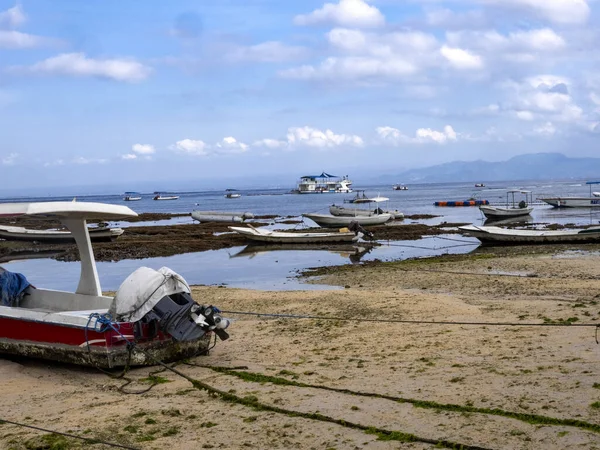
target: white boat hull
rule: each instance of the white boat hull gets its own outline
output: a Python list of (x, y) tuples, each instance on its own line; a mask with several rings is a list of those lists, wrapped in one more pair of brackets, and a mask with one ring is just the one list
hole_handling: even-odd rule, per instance
[(548, 198), (541, 198), (541, 200), (555, 207), (600, 207), (600, 197), (550, 197)]
[(496, 245), (512, 245), (545, 244), (580, 243), (585, 243), (600, 242), (600, 227), (596, 227), (580, 230), (552, 230), (548, 231), (534, 230), (519, 230), (502, 228), (494, 226), (481, 226), (470, 225), (459, 227), (459, 229), (462, 233), (480, 240), (483, 244)]
[[(7, 240), (26, 241), (33, 241), (49, 243), (68, 243), (75, 242), (75, 239), (70, 231), (46, 230), (32, 230), (21, 227), (5, 226), (0, 226), (0, 238)], [(102, 241), (109, 241), (117, 239), (124, 231), (120, 228), (90, 228), (88, 231), (91, 241), (97, 242)]]
[(496, 219), (516, 217), (527, 215), (533, 211), (533, 207), (527, 207), (523, 208), (515, 207), (500, 207), (485, 205), (480, 205), (480, 211), (488, 218), (492, 218)]
[(247, 219), (250, 219), (254, 217), (252, 213), (246, 212), (230, 212), (208, 211), (193, 211), (191, 214), (192, 218), (200, 222), (211, 222), (234, 223), (240, 223)]
[(360, 238), (352, 232), (308, 233), (282, 232), (265, 230), (252, 228), (238, 227), (228, 227), (233, 231), (251, 240), (268, 243), (281, 244), (303, 244), (326, 243), (343, 243), (354, 242)]
[[(336, 216), (346, 216), (350, 217), (357, 216), (370, 216), (377, 215), (374, 211), (370, 210), (354, 208), (348, 208), (335, 205), (331, 205), (329, 209), (331, 215)], [(386, 214), (390, 214), (395, 220), (404, 218), (404, 214), (397, 210), (381, 210)]]
[(368, 216), (336, 216), (324, 214), (308, 213), (310, 214), (303, 214), (303, 216), (312, 220), (320, 226), (332, 228), (349, 226), (353, 222), (357, 222), (360, 226), (380, 225), (388, 221), (392, 218), (391, 214), (380, 214)]

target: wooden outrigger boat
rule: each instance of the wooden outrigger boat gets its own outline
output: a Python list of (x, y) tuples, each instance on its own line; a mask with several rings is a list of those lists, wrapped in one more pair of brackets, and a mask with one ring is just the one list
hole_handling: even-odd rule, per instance
[(336, 216), (325, 214), (311, 213), (307, 213), (302, 216), (312, 220), (321, 227), (332, 228), (337, 228), (348, 227), (353, 222), (355, 222), (362, 226), (380, 225), (392, 219), (392, 214), (374, 214), (370, 216)]
[(157, 271), (143, 267), (132, 273), (123, 283), (113, 298), (102, 294), (86, 220), (112, 220), (138, 216), (126, 206), (80, 202), (0, 203), (0, 217), (27, 217), (59, 220), (72, 234), (78, 247), (81, 264), (80, 280), (75, 292), (49, 290), (32, 286), (23, 275), (0, 270), (0, 353), (11, 354), (107, 368), (130, 365), (152, 365), (159, 361), (167, 362), (189, 357), (206, 352), (213, 332), (222, 339), (228, 339), (225, 330), (230, 322), (218, 314), (218, 309), (196, 303), (190, 295), (190, 288), (182, 277), (165, 267)]
[[(0, 226), (0, 238), (5, 240), (28, 241), (34, 241), (46, 243), (74, 243), (75, 239), (70, 231), (50, 230), (33, 230), (22, 227), (10, 226)], [(115, 240), (125, 232), (120, 228), (96, 227), (98, 228), (87, 228), (91, 241), (96, 242), (107, 242)]]
[(579, 230), (524, 230), (510, 229), (493, 226), (484, 226), (469, 225), (459, 227), (459, 230), (465, 235), (479, 239), (483, 244), (490, 245), (518, 245), (543, 244), (584, 243), (591, 243), (600, 242), (600, 227), (595, 227)]
[(240, 223), (246, 220), (254, 218), (253, 214), (249, 212), (236, 212), (214, 211), (204, 211), (196, 210), (191, 212), (191, 217), (199, 222), (213, 222), (236, 223)]
[(349, 243), (357, 241), (362, 237), (362, 233), (355, 233), (350, 231), (328, 232), (285, 232), (260, 229), (250, 226), (248, 227), (229, 227), (229, 229), (251, 240), (267, 243), (280, 244), (292, 244), (339, 243)]

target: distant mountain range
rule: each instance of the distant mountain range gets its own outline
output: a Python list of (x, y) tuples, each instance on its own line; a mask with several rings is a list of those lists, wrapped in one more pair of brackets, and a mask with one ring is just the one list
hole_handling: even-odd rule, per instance
[(559, 153), (538, 153), (516, 156), (506, 161), (497, 162), (477, 161), (465, 162), (461, 161), (446, 163), (429, 167), (408, 170), (396, 175), (396, 183), (461, 182), (549, 179), (565, 180), (570, 179), (600, 179), (600, 158), (571, 158)]

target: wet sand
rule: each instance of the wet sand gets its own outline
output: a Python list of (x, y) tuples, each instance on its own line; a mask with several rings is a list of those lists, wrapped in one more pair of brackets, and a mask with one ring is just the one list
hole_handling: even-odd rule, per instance
[[(114, 380), (97, 371), (42, 362), (0, 360), (0, 418), (103, 439), (147, 449), (249, 448), (350, 449), (435, 449), (435, 442), (493, 449), (531, 449), (600, 448), (600, 381), (597, 376), (600, 351), (592, 327), (529, 327), (525, 323), (598, 323), (600, 294), (599, 246), (581, 246), (582, 252), (563, 247), (525, 247), (423, 260), (340, 267), (322, 271), (318, 281), (347, 287), (338, 291), (267, 292), (213, 287), (194, 287), (194, 297), (200, 302), (218, 305), (222, 310), (311, 315), (360, 319), (355, 321), (314, 319), (283, 319), (227, 314), (236, 320), (230, 328), (231, 340), (218, 343), (209, 356), (194, 358), (191, 363), (211, 366), (248, 367), (245, 377), (181, 363), (176, 369), (229, 395), (228, 402), (193, 387), (191, 383), (168, 371), (156, 374), (161, 383), (142, 395), (125, 395), (118, 390), (124, 380)], [(0, 448), (51, 448), (42, 444), (42, 433), (3, 423)], [(383, 319), (493, 323), (510, 322), (518, 326), (385, 323)], [(127, 390), (146, 388), (153, 368), (138, 368), (127, 374), (134, 381)], [(306, 385), (345, 389), (342, 393)], [(75, 441), (69, 440), (64, 448), (79, 448)], [(344, 421), (336, 423), (322, 421), (323, 417)], [(82, 448), (104, 448), (85, 444)]]

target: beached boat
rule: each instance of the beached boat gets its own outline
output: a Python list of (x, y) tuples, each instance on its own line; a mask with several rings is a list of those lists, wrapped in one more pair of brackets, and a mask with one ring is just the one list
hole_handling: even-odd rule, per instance
[(137, 201), (142, 200), (142, 195), (136, 192), (126, 192), (125, 191), (123, 200), (126, 201)]
[[(522, 216), (530, 214), (535, 209), (527, 204), (532, 202), (531, 197), (531, 192), (522, 190), (508, 190), (507, 195), (506, 206), (481, 205), (480, 210), (485, 216), (487, 218), (498, 219)], [(525, 195), (525, 199), (515, 204), (515, 193), (520, 193)], [(509, 203), (509, 196), (511, 197), (511, 201)]]
[(600, 207), (600, 197), (595, 194), (600, 194), (597, 192), (592, 192), (592, 186), (600, 184), (600, 181), (590, 181), (585, 183), (590, 186), (590, 193), (589, 197), (578, 197), (574, 196), (558, 197), (546, 197), (539, 199), (557, 208), (570, 207)]
[(362, 237), (362, 233), (355, 233), (350, 231), (328, 232), (290, 232), (274, 231), (255, 228), (250, 225), (247, 227), (229, 227), (229, 229), (245, 237), (254, 241), (258, 241), (267, 243), (282, 244), (303, 244), (326, 243), (330, 244), (335, 243), (343, 243), (354, 242), (358, 240)]
[(115, 220), (138, 215), (126, 206), (80, 202), (0, 203), (0, 217), (31, 217), (57, 219), (72, 232), (78, 247), (82, 270), (76, 292), (48, 290), (32, 286), (23, 275), (3, 270), (0, 274), (1, 303), (0, 308), (0, 353), (11, 354), (107, 368), (132, 365), (154, 365), (157, 361), (168, 362), (207, 352), (213, 332), (222, 339), (227, 339), (228, 320), (221, 317), (215, 307), (199, 305), (191, 297), (189, 287), (183, 278), (168, 268), (158, 270), (142, 267), (131, 274), (121, 285), (114, 298), (103, 295), (96, 266), (86, 220)]
[[(404, 218), (404, 214), (398, 210), (394, 210), (390, 209), (388, 204), (389, 198), (380, 196), (372, 197), (360, 196), (362, 197), (355, 197), (353, 204), (372, 204), (374, 207), (370, 209), (355, 207), (349, 207), (339, 206), (334, 204), (330, 206), (329, 211), (332, 216), (347, 216), (351, 217), (360, 216), (371, 216), (381, 214), (390, 214), (393, 220), (400, 220)], [(383, 206), (378, 206), (382, 203), (386, 204)]]
[(308, 175), (301, 177), (296, 189), (291, 192), (302, 194), (331, 193), (351, 193), (352, 182), (347, 175), (342, 177), (323, 172), (319, 175)]
[[(28, 241), (34, 241), (48, 243), (73, 243), (75, 239), (70, 231), (50, 230), (35, 230), (22, 227), (12, 226), (0, 226), (0, 238), (5, 240)], [(96, 242), (106, 242), (115, 240), (125, 232), (120, 228), (96, 227), (98, 228), (89, 228), (88, 231), (91, 241)]]
[(380, 225), (392, 219), (391, 214), (374, 214), (370, 216), (335, 216), (327, 214), (307, 213), (302, 216), (312, 220), (320, 226), (330, 228), (347, 227), (353, 222), (355, 222), (362, 226)]
[(204, 211), (196, 210), (191, 213), (192, 218), (200, 222), (213, 222), (236, 223), (240, 223), (246, 220), (254, 218), (253, 214), (249, 212), (236, 212), (214, 211)]
[(600, 227), (595, 227), (579, 230), (551, 230), (547, 231), (539, 230), (524, 230), (510, 229), (493, 226), (484, 226), (468, 225), (459, 227), (459, 230), (464, 234), (479, 239), (483, 244), (492, 245), (513, 245), (546, 244), (581, 243), (589, 243), (600, 242)]

